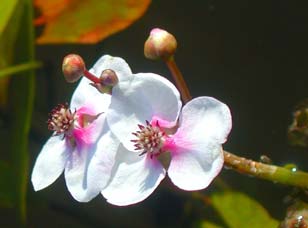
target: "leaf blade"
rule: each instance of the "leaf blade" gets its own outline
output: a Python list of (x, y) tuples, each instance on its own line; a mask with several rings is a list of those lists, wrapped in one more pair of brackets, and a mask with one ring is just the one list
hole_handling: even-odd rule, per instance
[[(34, 71), (33, 69), (26, 72), (22, 72), (18, 77), (12, 77), (10, 92), (10, 96), (9, 96), (11, 104), (9, 112), (11, 121), (10, 128), (10, 152), (12, 160), (12, 164), (14, 180), (14, 190), (16, 206), (16, 211), (20, 225), (26, 225), (26, 198), (28, 182), (28, 167), (29, 157), (28, 152), (30, 127), (31, 123), (34, 98), (35, 84)], [(20, 0), (20, 4), (22, 12), (22, 16), (20, 22), (21, 25), (18, 31), (16, 43), (14, 47), (15, 53), (19, 54), (14, 56), (14, 63), (19, 64), (23, 62), (34, 62), (34, 39), (33, 16), (33, 9), (32, 0)]]
[(55, 43), (96, 43), (113, 34), (126, 28), (144, 14), (150, 3), (150, 0), (138, 0), (134, 1), (128, 0), (121, 0), (117, 1), (109, 0), (97, 0), (79, 1), (69, 0), (65, 1), (66, 6), (57, 7), (54, 12), (49, 11), (51, 7), (61, 0), (50, 0), (46, 1), (42, 0), (36, 0), (34, 4), (42, 10), (42, 16), (40, 19), (41, 22), (46, 23), (43, 33), (37, 40), (38, 44)]
[(10, 18), (12, 17), (16, 6), (18, 2), (18, 0), (2, 0), (1, 4), (0, 5), (0, 34), (2, 34), (6, 27), (9, 22)]
[(245, 227), (256, 228), (263, 227), (274, 228), (278, 227), (278, 221), (274, 220), (263, 207), (263, 206), (253, 199), (242, 193), (238, 192), (233, 192), (229, 191), (231, 192), (218, 193), (211, 196), (211, 201), (213, 206), (216, 210), (221, 216), (224, 220), (228, 227), (232, 228)]

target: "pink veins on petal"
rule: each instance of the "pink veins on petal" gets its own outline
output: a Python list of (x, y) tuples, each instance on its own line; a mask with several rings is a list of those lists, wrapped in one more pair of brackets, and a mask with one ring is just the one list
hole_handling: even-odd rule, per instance
[(74, 129), (73, 130), (73, 134), (77, 147), (83, 147), (87, 145), (92, 144), (95, 139), (93, 137), (94, 132), (93, 131), (94, 127), (93, 125), (93, 121), (98, 118), (98, 116), (102, 113), (96, 114), (95, 115), (95, 111), (92, 107), (88, 106), (83, 106), (76, 111), (77, 118)]

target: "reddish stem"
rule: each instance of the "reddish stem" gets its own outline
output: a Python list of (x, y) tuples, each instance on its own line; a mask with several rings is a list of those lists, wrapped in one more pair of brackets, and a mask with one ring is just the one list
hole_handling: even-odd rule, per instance
[(98, 78), (87, 70), (85, 69), (83, 73), (85, 74), (83, 75), (91, 81), (95, 83), (101, 83), (100, 79)]
[(176, 86), (179, 90), (182, 97), (183, 102), (186, 103), (192, 99), (188, 88), (183, 76), (181, 72), (177, 66), (176, 62), (175, 62), (173, 57), (170, 58), (165, 61), (174, 79)]

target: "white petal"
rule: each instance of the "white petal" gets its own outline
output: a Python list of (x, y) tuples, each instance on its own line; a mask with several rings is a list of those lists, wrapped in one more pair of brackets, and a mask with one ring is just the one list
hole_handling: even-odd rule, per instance
[(31, 179), (35, 191), (43, 189), (51, 184), (60, 176), (63, 171), (68, 155), (68, 149), (66, 146), (65, 140), (61, 140), (62, 136), (52, 136), (46, 143), (38, 156), (33, 169)]
[(175, 125), (181, 106), (180, 96), (175, 86), (166, 79), (158, 75), (142, 73), (134, 75), (136, 76), (129, 82), (121, 83), (113, 88), (111, 102), (107, 115), (107, 120), (113, 133), (117, 136), (127, 149), (132, 150), (134, 149), (133, 143), (130, 141), (132, 138), (132, 133), (138, 130), (138, 124), (145, 124), (146, 120), (151, 121), (154, 116), (172, 123), (169, 125)]
[(220, 171), (224, 162), (221, 144), (224, 143), (231, 129), (232, 124), (230, 111), (226, 105), (211, 97), (199, 97), (189, 102), (183, 107), (182, 114), (180, 117), (180, 126), (177, 131), (172, 137), (175, 145), (175, 150), (171, 152), (172, 159), (168, 171), (169, 176), (175, 185), (185, 190), (198, 190), (207, 187)]
[[(105, 145), (104, 151), (101, 151), (102, 147), (97, 147), (96, 140), (99, 138), (104, 138), (104, 141), (108, 143), (113, 141), (114, 137), (110, 139), (110, 135), (108, 126), (105, 120), (105, 114), (101, 114), (97, 119), (93, 121), (89, 127), (92, 130), (87, 132), (91, 134), (89, 137), (93, 139), (92, 144), (86, 144), (78, 143), (74, 150), (70, 154), (65, 169), (65, 174), (66, 184), (70, 192), (75, 199), (80, 202), (88, 202), (100, 193), (105, 184), (100, 181), (96, 182), (92, 180), (97, 176), (95, 162), (93, 159), (96, 158), (96, 153), (100, 153), (109, 149), (109, 145)], [(114, 153), (117, 151), (115, 149)], [(91, 162), (93, 164), (90, 166)]]
[(96, 196), (91, 190), (91, 186), (89, 186), (87, 177), (88, 169), (88, 165), (94, 153), (95, 149), (95, 145), (92, 145), (92, 147), (83, 148), (82, 150), (77, 150), (78, 146), (71, 152), (66, 165), (64, 175), (65, 173), (65, 178), (67, 187), (69, 191), (74, 198), (76, 200), (80, 202), (87, 202)]
[(180, 127), (178, 132), (187, 133), (185, 138), (190, 137), (191, 140), (204, 142), (204, 140), (209, 141), (214, 141), (218, 143), (224, 143), (232, 127), (232, 119), (230, 111), (227, 105), (211, 97), (199, 97), (192, 100), (186, 104), (183, 108), (180, 118)]
[(89, 106), (95, 109), (96, 112), (99, 113), (106, 112), (109, 106), (111, 97), (109, 94), (104, 94), (100, 93), (97, 89), (90, 85), (91, 81), (84, 77), (83, 77), (79, 83), (73, 94), (70, 105), (71, 110), (74, 111), (74, 110), (84, 106)]
[(110, 179), (113, 166), (115, 162), (115, 158), (119, 147), (120, 142), (111, 132), (107, 127), (99, 141), (98, 140), (96, 151), (93, 156), (90, 162), (88, 169), (88, 184), (92, 189), (96, 195), (101, 192), (106, 185)]
[(132, 73), (130, 68), (124, 59), (123, 59), (119, 57), (115, 57), (108, 55), (104, 55), (96, 62), (90, 72), (99, 77), (104, 70), (109, 69), (113, 70), (116, 74), (120, 82), (121, 81), (122, 82), (127, 80), (131, 80), (132, 76)]
[(103, 196), (107, 199), (108, 202), (115, 205), (122, 206), (138, 203), (148, 197), (156, 188), (164, 177), (165, 175), (165, 171), (161, 164), (154, 158), (152, 159), (146, 156), (139, 156), (138, 154), (128, 151), (121, 145), (116, 157), (116, 162), (113, 171), (113, 176), (110, 183), (107, 186), (102, 192)]
[(193, 190), (198, 190), (206, 188), (219, 173), (223, 165), (224, 160), (221, 146), (216, 144), (217, 145), (198, 145), (198, 148), (181, 148), (176, 152), (171, 154), (172, 157), (168, 171), (168, 174), (173, 183), (181, 189), (190, 191)]

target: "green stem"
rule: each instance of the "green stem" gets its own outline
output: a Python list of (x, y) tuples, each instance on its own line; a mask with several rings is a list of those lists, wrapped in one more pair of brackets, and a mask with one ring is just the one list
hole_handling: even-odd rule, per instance
[(229, 168), (231, 168), (238, 172), (253, 176), (262, 179), (271, 181), (282, 184), (288, 185), (305, 188), (308, 188), (308, 173), (300, 171), (287, 169), (287, 168), (266, 164), (241, 157), (235, 155), (229, 152), (225, 151), (224, 152), (225, 165)]
[(21, 73), (25, 71), (33, 70), (41, 67), (42, 65), (42, 63), (38, 62), (31, 62), (27, 63), (20, 64), (13, 66), (2, 69), (0, 69), (0, 78), (12, 75), (13, 74)]
[[(242, 157), (237, 156), (229, 152), (225, 151), (224, 152), (225, 167), (226, 166), (238, 172), (252, 176), (262, 179), (272, 181), (278, 183), (299, 187), (308, 188), (308, 173), (300, 171), (293, 171), (286, 168), (281, 167), (273, 165), (270, 165), (258, 162)], [(189, 92), (188, 88), (182, 74), (177, 66), (173, 57), (165, 61), (171, 73), (182, 96), (183, 102), (186, 103), (192, 99)]]

